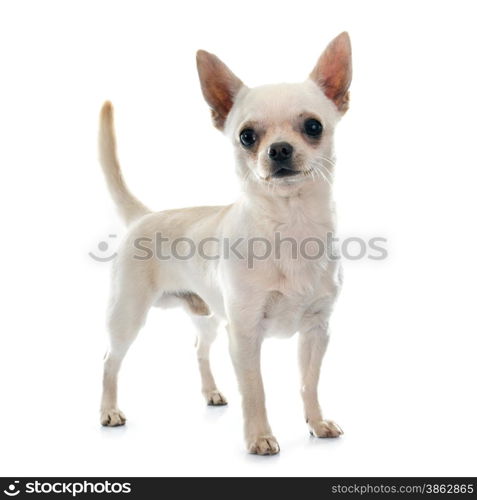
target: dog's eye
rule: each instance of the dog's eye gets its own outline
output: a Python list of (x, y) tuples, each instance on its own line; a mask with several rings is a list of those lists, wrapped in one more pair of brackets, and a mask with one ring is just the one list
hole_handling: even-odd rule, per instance
[(308, 136), (316, 138), (322, 134), (323, 128), (322, 124), (317, 120), (312, 118), (308, 119), (304, 122), (304, 131)]
[(257, 138), (255, 131), (252, 129), (248, 128), (243, 130), (240, 134), (240, 140), (242, 144), (246, 147), (250, 147), (256, 142)]

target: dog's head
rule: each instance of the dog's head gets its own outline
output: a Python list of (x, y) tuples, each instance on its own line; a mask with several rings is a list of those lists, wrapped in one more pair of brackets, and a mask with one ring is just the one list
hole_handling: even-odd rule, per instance
[(214, 125), (230, 137), (235, 148), (239, 172), (242, 178), (264, 185), (277, 184), (283, 187), (296, 185), (314, 179), (315, 173), (327, 179), (333, 164), (333, 134), (335, 125), (348, 108), (349, 88), (351, 81), (351, 48), (348, 33), (342, 33), (329, 44), (306, 81), (302, 83), (269, 85), (248, 89), (216, 55), (203, 51), (197, 52), (197, 64), (203, 95), (211, 109)]

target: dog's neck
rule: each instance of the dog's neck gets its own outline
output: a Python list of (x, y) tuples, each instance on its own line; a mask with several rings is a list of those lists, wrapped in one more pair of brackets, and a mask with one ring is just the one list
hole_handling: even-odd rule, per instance
[(334, 207), (332, 196), (332, 183), (317, 178), (314, 182), (297, 183), (297, 185), (279, 186), (270, 186), (251, 181), (243, 185), (242, 202), (248, 214), (262, 225), (293, 227), (299, 224), (303, 230), (308, 226), (312, 232), (314, 226), (325, 226), (332, 232), (335, 226)]

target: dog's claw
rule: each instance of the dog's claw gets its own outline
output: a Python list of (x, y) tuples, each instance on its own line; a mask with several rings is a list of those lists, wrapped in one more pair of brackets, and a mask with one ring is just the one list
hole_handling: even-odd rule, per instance
[(313, 436), (323, 438), (334, 438), (338, 437), (343, 434), (343, 430), (337, 424), (332, 421), (328, 420), (320, 420), (322, 421), (315, 422), (309, 421), (308, 424), (310, 428), (310, 434)]
[(112, 409), (110, 410), (105, 410), (101, 411), (101, 425), (111, 427), (123, 426), (126, 422), (126, 417), (123, 412), (117, 409)]
[(278, 442), (274, 436), (260, 436), (254, 440), (248, 445), (248, 449), (249, 453), (253, 454), (262, 455), (274, 455), (280, 453), (280, 448)]
[(207, 393), (205, 395), (206, 399), (209, 406), (223, 406), (228, 404), (227, 399), (218, 390), (214, 390)]

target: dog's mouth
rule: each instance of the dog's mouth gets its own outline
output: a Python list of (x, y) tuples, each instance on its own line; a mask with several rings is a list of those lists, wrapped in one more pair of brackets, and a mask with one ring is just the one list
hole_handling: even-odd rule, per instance
[(270, 176), (273, 178), (280, 178), (294, 176), (299, 174), (303, 172), (301, 172), (296, 170), (291, 170), (287, 168), (281, 168), (277, 170)]

